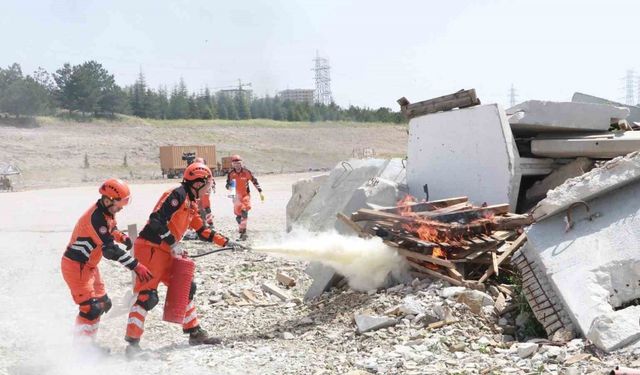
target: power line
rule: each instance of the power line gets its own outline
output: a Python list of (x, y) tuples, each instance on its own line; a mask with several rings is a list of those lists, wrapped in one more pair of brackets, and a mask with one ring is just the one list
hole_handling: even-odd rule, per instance
[(509, 92), (509, 97), (510, 107), (512, 107), (516, 105), (518, 95), (516, 90), (513, 84), (512, 83)]

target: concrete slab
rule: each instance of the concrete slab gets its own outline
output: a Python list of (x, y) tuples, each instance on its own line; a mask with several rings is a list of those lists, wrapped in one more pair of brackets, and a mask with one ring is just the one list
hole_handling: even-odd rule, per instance
[(640, 178), (640, 152), (633, 152), (623, 157), (619, 157), (611, 160), (606, 163), (600, 168), (596, 168), (580, 176), (568, 180), (563, 184), (554, 189), (547, 192), (547, 197), (536, 205), (533, 211), (533, 216), (536, 222), (564, 210), (572, 204), (578, 201), (585, 201), (589, 200), (636, 181)]
[(286, 218), (287, 232), (291, 231), (293, 223), (297, 220), (309, 203), (317, 193), (320, 188), (329, 178), (329, 173), (321, 175), (313, 176), (305, 179), (301, 179), (292, 185), (292, 194), (286, 208)]
[(352, 159), (348, 161), (340, 163), (331, 171), (329, 176), (325, 183), (321, 185), (316, 194), (306, 206), (295, 222), (295, 225), (299, 225), (314, 231), (323, 231), (335, 228), (336, 214), (342, 211), (353, 195), (354, 191), (371, 179), (377, 176), (386, 166), (389, 160), (377, 159)]
[(494, 204), (507, 203), (516, 206), (520, 180), (518, 153), (506, 116), (501, 106), (497, 104), (490, 104), (463, 109), (426, 115), (411, 119), (409, 123), (409, 134), (407, 172), (407, 179), (410, 193), (417, 197), (424, 198), (423, 185), (428, 184), (430, 196), (432, 200), (456, 196), (468, 196), (472, 202)]
[(607, 131), (613, 120), (626, 119), (629, 114), (629, 109), (606, 104), (602, 104), (530, 100), (519, 104), (506, 110), (509, 122), (514, 133), (573, 132), (580, 132)]
[(576, 92), (572, 98), (572, 102), (587, 103), (602, 104), (606, 104), (629, 109), (630, 113), (626, 120), (630, 122), (640, 122), (640, 106), (629, 105), (621, 103), (590, 95), (582, 93)]
[(526, 199), (529, 201), (535, 201), (545, 198), (548, 191), (562, 184), (567, 180), (581, 175), (589, 171), (593, 166), (594, 162), (590, 159), (581, 157), (559, 168), (546, 177), (529, 188), (526, 193)]
[(640, 149), (640, 131), (625, 131), (627, 132), (608, 133), (600, 135), (581, 136), (575, 136), (563, 138), (534, 138), (531, 142), (531, 153), (537, 156), (556, 158), (566, 158), (585, 157), (605, 159), (625, 155), (629, 153)]
[[(557, 194), (563, 191), (569, 194), (576, 189), (581, 196), (593, 196), (597, 197), (588, 201), (592, 213), (600, 213), (590, 221), (583, 210), (573, 210), (574, 227), (565, 233), (565, 217), (560, 215), (550, 216), (527, 229), (528, 245), (524, 250), (528, 259), (533, 259), (547, 275), (556, 295), (560, 299), (577, 331), (587, 336), (595, 319), (604, 316), (609, 316), (618, 308), (640, 297), (640, 233), (636, 229), (640, 224), (640, 184), (636, 181), (613, 190), (605, 179), (626, 180), (620, 176), (611, 175), (605, 166), (568, 182), (553, 191)], [(635, 332), (638, 328), (637, 314), (632, 326), (624, 320), (611, 323), (616, 326), (605, 328), (610, 332)], [(624, 177), (640, 173), (640, 166), (632, 164), (627, 160), (619, 164), (628, 166), (625, 170), (615, 164), (611, 167)], [(610, 350), (625, 344), (626, 337), (618, 343), (602, 338), (605, 329), (598, 328), (602, 344), (601, 349)], [(587, 185), (591, 187), (590, 195), (585, 193)], [(608, 188), (608, 193), (602, 196), (602, 189)]]

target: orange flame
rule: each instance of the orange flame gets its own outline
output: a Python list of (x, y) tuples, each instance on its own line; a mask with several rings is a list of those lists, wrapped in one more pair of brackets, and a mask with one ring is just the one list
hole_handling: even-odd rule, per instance
[(432, 250), (432, 256), (435, 257), (439, 258), (446, 259), (446, 252), (439, 247), (434, 247)]
[(409, 195), (408, 195), (403, 198), (397, 203), (398, 213), (403, 216), (413, 216), (410, 205), (415, 203), (417, 202), (415, 198)]

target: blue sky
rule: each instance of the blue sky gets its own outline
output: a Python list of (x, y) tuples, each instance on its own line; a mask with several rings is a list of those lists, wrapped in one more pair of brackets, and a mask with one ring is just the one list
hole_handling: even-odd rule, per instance
[(190, 90), (230, 86), (239, 78), (253, 84), (254, 91), (260, 95), (288, 88), (313, 88), (312, 60), (317, 50), (330, 60), (333, 96), (338, 104), (398, 108), (395, 100), (404, 95), (413, 102), (474, 87), (482, 101), (507, 104), (509, 87), (515, 85), (521, 101), (526, 99), (569, 100), (575, 90), (623, 101), (623, 77), (627, 69), (634, 68), (640, 73), (640, 34), (636, 26), (640, 17), (640, 1), (482, 1), (299, 1), (135, 0), (54, 0), (24, 1), (4, 0), (0, 6), (0, 67), (19, 62), (27, 74), (40, 66), (52, 72), (66, 62), (76, 64), (91, 59), (101, 62), (121, 85), (132, 84), (141, 68), (152, 88), (164, 83), (170, 87), (183, 77)]

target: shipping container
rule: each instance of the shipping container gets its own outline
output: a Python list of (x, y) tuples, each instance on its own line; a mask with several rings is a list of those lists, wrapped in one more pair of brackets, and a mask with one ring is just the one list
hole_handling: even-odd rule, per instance
[(216, 152), (214, 145), (172, 146), (160, 146), (160, 161), (163, 178), (166, 174), (167, 178), (182, 177), (184, 170), (188, 164), (188, 159), (191, 157), (200, 157), (204, 159), (207, 166), (214, 171), (217, 169)]

